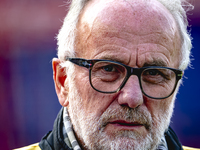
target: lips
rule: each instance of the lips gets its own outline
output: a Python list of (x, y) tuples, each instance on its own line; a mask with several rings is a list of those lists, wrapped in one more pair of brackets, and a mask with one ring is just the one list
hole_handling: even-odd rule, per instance
[(117, 120), (115, 121), (109, 122), (110, 124), (115, 125), (129, 127), (136, 127), (143, 126), (145, 125), (137, 122), (129, 122), (122, 120)]

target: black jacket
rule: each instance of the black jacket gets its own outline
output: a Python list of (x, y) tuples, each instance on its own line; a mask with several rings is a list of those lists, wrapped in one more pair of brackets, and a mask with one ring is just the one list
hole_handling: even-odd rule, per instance
[[(40, 148), (43, 150), (71, 150), (65, 143), (63, 139), (64, 139), (62, 131), (63, 119), (62, 115), (63, 113), (63, 108), (62, 108), (59, 113), (54, 123), (54, 125), (53, 130), (46, 134), (42, 139), (39, 144)], [(165, 133), (165, 137), (167, 142), (168, 148), (170, 150), (183, 150), (182, 146), (178, 139), (178, 138), (173, 130), (169, 127), (167, 132)]]

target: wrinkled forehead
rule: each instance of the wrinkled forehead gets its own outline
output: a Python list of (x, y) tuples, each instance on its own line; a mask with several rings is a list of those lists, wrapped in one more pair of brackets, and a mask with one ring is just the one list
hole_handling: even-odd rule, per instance
[(89, 2), (84, 9), (81, 18), (80, 24), (85, 27), (86, 23), (90, 29), (96, 29), (107, 28), (107, 27), (124, 31), (130, 32), (141, 35), (150, 33), (155, 32), (163, 32), (163, 31), (175, 33), (177, 29), (175, 21), (171, 14), (161, 3), (156, 0), (95, 0)]

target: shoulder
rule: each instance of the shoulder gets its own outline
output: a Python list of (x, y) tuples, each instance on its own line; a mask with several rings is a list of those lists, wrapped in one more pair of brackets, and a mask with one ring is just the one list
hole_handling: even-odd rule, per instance
[(39, 143), (35, 143), (37, 144), (34, 144), (24, 147), (17, 149), (13, 149), (16, 150), (41, 150), (39, 146)]
[(189, 147), (183, 146), (183, 150), (200, 150), (200, 149), (196, 148)]

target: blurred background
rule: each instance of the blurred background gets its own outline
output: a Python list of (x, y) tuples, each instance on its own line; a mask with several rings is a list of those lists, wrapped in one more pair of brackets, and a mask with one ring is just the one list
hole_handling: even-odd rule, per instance
[[(56, 56), (56, 49), (57, 49), (55, 37), (62, 24), (62, 20), (66, 14), (68, 2), (63, 2), (63, 0), (1, 0), (0, 3), (0, 147), (4, 150), (8, 150), (38, 142), (39, 142), (43, 135), (52, 129), (54, 120), (61, 107), (57, 99), (54, 87), (51, 63), (52, 58)], [(177, 97), (175, 110), (171, 124), (183, 144), (188, 146), (199, 147), (200, 149), (200, 108), (200, 99), (199, 101), (200, 93), (200, 58), (200, 50), (200, 4), (199, 0), (191, 0), (195, 8), (192, 12), (189, 12), (189, 22), (191, 26), (189, 29), (193, 38), (193, 45), (192, 54), (193, 56), (192, 67), (185, 72), (184, 84), (181, 88)]]

